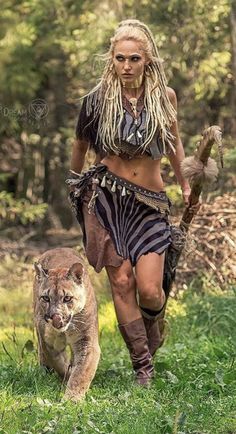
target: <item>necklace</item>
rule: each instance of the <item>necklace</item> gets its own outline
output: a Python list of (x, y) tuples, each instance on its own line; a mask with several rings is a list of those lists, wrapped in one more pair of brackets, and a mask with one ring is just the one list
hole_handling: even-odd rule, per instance
[(137, 118), (137, 103), (138, 99), (136, 98), (130, 98), (129, 100), (132, 110), (134, 114), (135, 118)]

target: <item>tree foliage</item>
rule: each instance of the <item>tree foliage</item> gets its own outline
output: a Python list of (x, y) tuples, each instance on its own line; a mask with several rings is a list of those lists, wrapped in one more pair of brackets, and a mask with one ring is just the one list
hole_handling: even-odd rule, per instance
[(134, 17), (146, 22), (152, 29), (165, 66), (170, 85), (176, 90), (179, 102), (179, 117), (182, 136), (188, 153), (193, 146), (199, 133), (210, 124), (220, 124), (229, 136), (236, 121), (232, 107), (233, 101), (231, 96), (235, 90), (233, 54), (236, 49), (233, 35), (232, 18), (233, 4), (228, 0), (217, 0), (212, 4), (203, 0), (171, 0), (150, 2), (142, 0), (138, 3), (133, 0), (103, 0), (99, 2), (91, 0), (53, 0), (49, 2), (45, 0), (3, 0), (1, 4), (0, 33), (1, 54), (0, 63), (1, 82), (0, 87), (1, 96), (0, 153), (4, 159), (9, 140), (18, 148), (17, 159), (10, 155), (6, 156), (7, 163), (2, 169), (6, 176), (4, 182), (0, 180), (2, 188), (12, 193), (15, 198), (26, 198), (33, 204), (43, 201), (51, 204), (55, 213), (59, 215), (63, 224), (68, 226), (72, 223), (69, 215), (64, 182), (69, 165), (69, 159), (76, 120), (80, 104), (80, 98), (97, 82), (102, 66), (99, 55), (107, 51), (112, 33), (120, 19)]
[(4, 191), (0, 193), (0, 219), (1, 217), (0, 230), (7, 226), (13, 226), (20, 223), (26, 225), (29, 223), (33, 223), (38, 221), (44, 217), (47, 208), (47, 204), (42, 204), (32, 205), (28, 200), (24, 199), (14, 199), (10, 193)]

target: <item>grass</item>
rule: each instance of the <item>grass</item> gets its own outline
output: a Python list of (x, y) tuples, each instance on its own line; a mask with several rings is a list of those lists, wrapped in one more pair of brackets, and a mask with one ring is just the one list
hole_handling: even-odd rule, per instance
[(104, 273), (93, 278), (99, 296), (100, 340), (102, 355), (98, 370), (91, 388), (83, 402), (76, 404), (62, 401), (63, 390), (56, 375), (46, 373), (37, 365), (36, 340), (32, 324), (31, 292), (32, 282), (32, 266), (7, 258), (1, 266), (0, 329), (1, 344), (0, 351), (0, 434), (77, 434), (81, 433), (128, 434), (163, 434), (167, 433), (180, 434), (236, 434), (236, 304), (234, 288), (223, 291), (209, 289), (209, 281), (200, 293), (193, 287), (185, 291), (178, 300), (170, 300), (168, 310), (169, 333), (165, 344), (159, 351), (155, 359), (156, 377), (151, 388), (147, 390), (135, 386), (128, 354), (124, 344), (118, 332), (112, 302), (107, 292), (107, 286)]

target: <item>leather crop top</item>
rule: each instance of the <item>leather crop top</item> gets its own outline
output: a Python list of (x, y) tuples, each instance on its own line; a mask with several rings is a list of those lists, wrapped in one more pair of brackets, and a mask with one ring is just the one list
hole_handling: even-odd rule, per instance
[[(122, 101), (124, 110), (124, 114), (120, 128), (120, 138), (116, 137), (114, 141), (119, 149), (119, 155), (121, 158), (130, 159), (143, 154), (150, 155), (153, 160), (159, 159), (167, 152), (164, 152), (165, 147), (164, 147), (158, 130), (144, 152), (140, 148), (144, 140), (146, 133), (146, 112), (144, 106), (144, 97), (142, 94), (137, 102), (137, 110), (138, 116), (135, 120), (131, 106), (128, 100), (125, 96), (122, 97)], [(100, 139), (97, 134), (98, 128), (98, 118), (94, 117), (93, 112), (88, 116), (86, 108), (87, 100), (86, 96), (83, 101), (76, 128), (76, 138), (79, 139), (88, 141), (91, 147), (95, 152), (100, 154), (102, 158), (109, 154), (114, 154), (113, 149), (109, 152), (104, 150)]]

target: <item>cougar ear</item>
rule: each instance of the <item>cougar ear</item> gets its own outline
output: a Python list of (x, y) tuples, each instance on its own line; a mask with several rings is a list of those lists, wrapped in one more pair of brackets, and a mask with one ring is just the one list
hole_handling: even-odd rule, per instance
[(36, 263), (35, 261), (34, 266), (36, 274), (36, 277), (40, 280), (42, 280), (44, 278), (48, 278), (48, 269), (44, 269), (40, 263)]
[(82, 264), (80, 263), (74, 263), (70, 268), (67, 274), (67, 278), (71, 278), (75, 281), (77, 282), (81, 282), (83, 274), (84, 268)]

